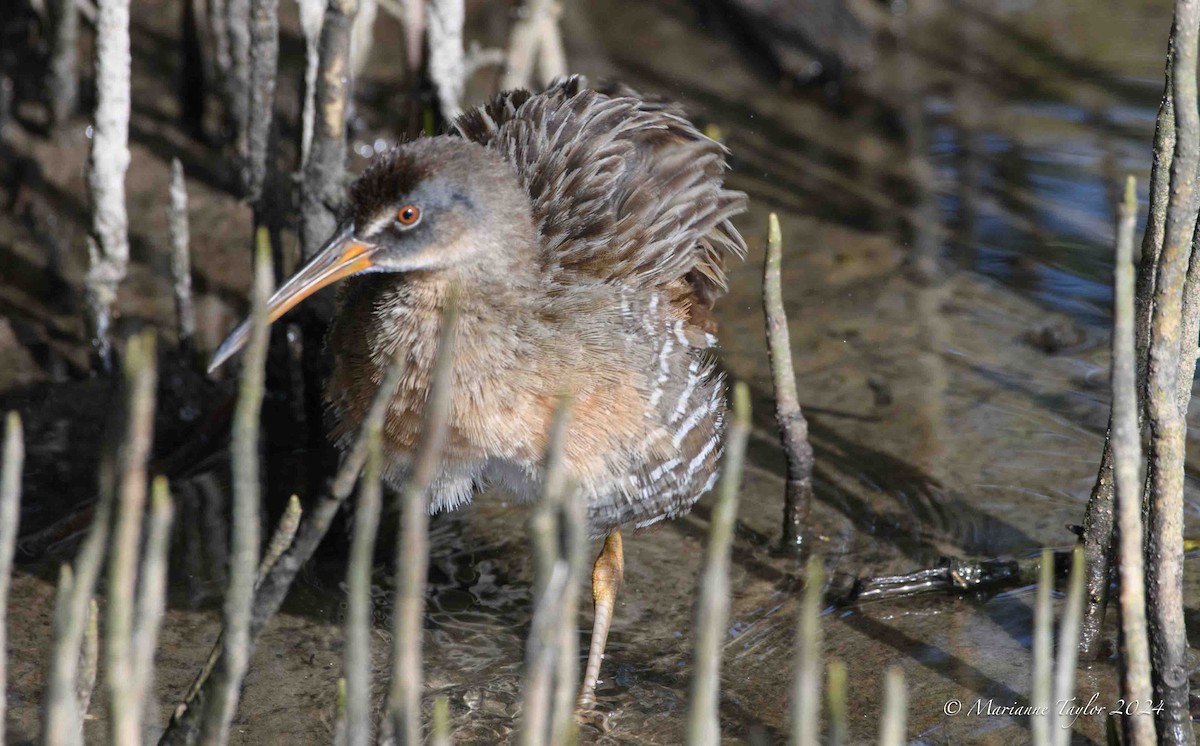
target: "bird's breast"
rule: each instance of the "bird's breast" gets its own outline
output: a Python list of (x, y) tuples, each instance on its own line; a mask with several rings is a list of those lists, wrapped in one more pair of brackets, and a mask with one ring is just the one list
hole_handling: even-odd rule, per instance
[[(383, 275), (369, 275), (351, 280), (343, 291), (325, 343), (333, 366), (324, 390), (334, 441), (346, 445), (360, 427), (393, 359), (402, 367), (399, 385), (389, 399), (384, 425), (384, 450), (399, 462), (411, 457), (421, 442), (448, 290), (440, 286), (424, 287)], [(456, 331), (455, 355), (450, 374), (451, 397), (449, 435), (443, 460), (452, 463), (498, 455), (513, 457), (529, 456), (530, 434), (544, 432), (547, 422), (545, 408), (537, 404), (537, 392), (502, 374), (513, 367), (514, 352), (499, 324), (495, 330), (480, 329), (481, 317), (467, 308), (460, 308)]]

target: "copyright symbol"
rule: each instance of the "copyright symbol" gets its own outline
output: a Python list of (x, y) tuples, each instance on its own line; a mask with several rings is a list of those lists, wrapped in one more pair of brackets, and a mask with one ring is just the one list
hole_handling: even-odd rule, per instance
[(961, 711), (961, 702), (956, 699), (951, 699), (945, 703), (943, 710), (946, 716), (953, 716), (957, 714)]

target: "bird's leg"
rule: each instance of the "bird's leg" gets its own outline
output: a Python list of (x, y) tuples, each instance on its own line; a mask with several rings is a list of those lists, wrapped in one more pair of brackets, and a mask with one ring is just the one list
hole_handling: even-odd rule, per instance
[(592, 575), (592, 586), (594, 606), (594, 621), (588, 657), (578, 704), (579, 708), (591, 708), (595, 703), (594, 691), (598, 680), (617, 595), (623, 583), (624, 568), (622, 535), (619, 528), (608, 535), (602, 549), (595, 562)]

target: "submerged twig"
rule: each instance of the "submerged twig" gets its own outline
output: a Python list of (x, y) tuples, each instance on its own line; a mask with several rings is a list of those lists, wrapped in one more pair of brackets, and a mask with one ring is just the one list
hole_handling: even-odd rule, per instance
[[(1112, 441), (1115, 481), (1118, 547), (1116, 555), (1119, 587), (1121, 694), (1124, 701), (1142, 703), (1151, 702), (1152, 690), (1146, 622), (1141, 483), (1142, 454), (1136, 390), (1134, 271), (1132, 253), (1137, 204), (1135, 179), (1129, 176), (1119, 214), (1114, 275), (1114, 317), (1112, 379)], [(1154, 719), (1147, 710), (1121, 717), (1125, 743), (1134, 746), (1151, 746), (1156, 740)]]
[(507, 59), (505, 50), (495, 47), (484, 48), (476, 41), (471, 41), (466, 53), (464, 63), (465, 68), (464, 79), (469, 80), (478, 71), (484, 68), (503, 65)]
[(881, 719), (880, 746), (901, 746), (907, 742), (906, 733), (907, 695), (903, 670), (894, 666), (889, 668), (885, 676), (882, 721)]
[(151, 505), (144, 549), (139, 576), (139, 586), (137, 606), (130, 646), (132, 650), (132, 668), (129, 687), (139, 710), (139, 722), (153, 704), (153, 688), (154, 656), (157, 645), (159, 630), (165, 607), (167, 580), (167, 560), (174, 509), (169, 492), (167, 478), (160, 476), (154, 479), (151, 495)]
[(370, 719), (371, 661), (370, 646), (372, 621), (371, 574), (382, 501), (381, 468), (381, 450), (382, 428), (374, 428), (368, 432), (368, 457), (362, 477), (355, 511), (354, 530), (347, 573), (348, 601), (345, 628), (344, 676), (346, 683), (346, 743), (350, 746), (369, 746), (371, 732)]
[[(76, 681), (72, 673), (71, 689), (67, 690), (58, 686), (48, 690), (43, 700), (43, 727), (41, 743), (45, 746), (82, 743), (82, 713), (86, 715), (95, 681), (96, 665), (88, 665), (98, 654), (98, 611), (96, 601), (92, 600), (84, 610), (84, 618), (80, 626), (86, 631), (81, 634), (82, 646), (74, 651), (73, 672), (83, 667), (85, 674)], [(60, 568), (55, 598), (55, 612), (56, 640), (51, 650), (52, 667), (58, 663), (58, 656), (66, 647), (57, 636), (59, 618), (70, 605), (74, 591), (75, 579), (71, 566), (64, 563)]]
[(88, 604), (85, 621), (85, 630), (78, 657), (79, 675), (74, 694), (78, 707), (79, 719), (79, 734), (82, 735), (83, 721), (88, 714), (96, 683), (99, 667), (100, 641), (99, 622), (100, 614), (99, 605), (93, 597)]
[(428, 0), (384, 0), (389, 2), (398, 1), (401, 7), (401, 12), (398, 17), (404, 29), (407, 70), (410, 75), (415, 75), (425, 63), (425, 55), (424, 42), (426, 35), (426, 12)]
[(24, 462), (24, 442), (20, 416), (15, 412), (10, 412), (6, 415), (2, 459), (0, 463), (0, 743), (5, 743), (5, 718), (7, 710), (7, 645), (8, 601), (13, 559), (18, 531), (21, 480)]
[(733, 415), (727, 432), (718, 497), (712, 511), (704, 569), (700, 580), (695, 616), (695, 661), (690, 690), (686, 742), (692, 746), (714, 746), (720, 742), (719, 705), (719, 683), (722, 643), (729, 611), (729, 562), (746, 448), (750, 427), (750, 405), (749, 390), (745, 383), (739, 381), (733, 389)]
[(256, 589), (260, 586), (279, 558), (293, 543), (303, 513), (299, 499), (296, 495), (292, 495), (269, 541), (259, 566), (257, 578), (255, 585)]
[[(1177, 399), (1182, 417), (1186, 418), (1192, 397), (1200, 339), (1200, 262), (1189, 261), (1183, 289), (1179, 361), (1179, 368), (1177, 382)], [(1200, 233), (1193, 229), (1190, 256), (1194, 257), (1200, 254)], [(1193, 215), (1197, 206), (1197, 196), (1193, 195)]]
[(453, 295), (445, 306), (436, 360), (431, 373), (431, 388), (426, 404), (422, 436), (403, 494), (400, 515), (401, 524), (396, 551), (396, 593), (393, 611), (391, 677), (387, 703), (387, 716), (395, 742), (401, 746), (415, 746), (421, 742), (420, 699), (423, 687), (421, 659), (422, 622), (424, 614), (428, 559), (428, 491), (441, 466), (442, 452), (448, 435), (457, 304)]
[(443, 118), (449, 122), (458, 117), (462, 110), (461, 102), (466, 80), (466, 69), (463, 42), (463, 29), (465, 21), (465, 0), (428, 0), (428, 73), (437, 93), (440, 111)]
[(271, 131), (274, 125), (275, 93), (279, 46), (278, 0), (249, 0), (249, 37), (247, 89), (243, 95), (249, 97), (246, 127), (245, 159), (242, 165), (242, 185), (247, 199), (257, 207), (265, 198), (263, 190), (268, 181), (268, 170), (275, 168), (270, 148), (273, 142)]
[(1054, 578), (1051, 550), (1043, 548), (1035, 600), (1032, 647), (1033, 665), (1031, 707), (1031, 725), (1032, 739), (1034, 746), (1051, 746), (1053, 675), (1053, 612), (1051, 601)]
[[(225, 66), (222, 75), (221, 90), (224, 99), (226, 123), (234, 146), (238, 169), (246, 162), (248, 156), (250, 116), (255, 104), (251, 97), (251, 0), (218, 0), (211, 12), (222, 12), (221, 28), (226, 44)], [(236, 188), (244, 188), (244, 184), (238, 183)]]
[(533, 542), (535, 571), (534, 594), (536, 601), (526, 648), (521, 731), (521, 743), (530, 746), (552, 742), (551, 725), (556, 698), (554, 694), (554, 676), (557, 663), (565, 652), (561, 646), (564, 641), (559, 622), (566, 617), (565, 603), (571, 582), (569, 561), (563, 557), (559, 547), (560, 523), (566, 487), (563, 460), (566, 438), (567, 416), (565, 404), (560, 406), (549, 434), (542, 493), (531, 518), (530, 531)]
[(15, 86), (12, 78), (7, 73), (0, 73), (0, 146), (7, 146), (13, 123), (15, 99)]
[[(559, 560), (557, 495), (546, 487), (532, 513), (530, 524), (534, 563), (534, 612), (526, 645), (525, 664), (522, 680), (523, 698), (520, 744), (535, 745), (546, 741), (552, 682), (553, 646), (548, 629), (553, 614), (547, 608), (561, 598), (566, 580), (566, 565)], [(555, 457), (555, 438), (551, 435), (551, 454), (547, 460), (547, 472), (560, 461), (561, 453)]]
[(1085, 606), (1080, 638), (1080, 658), (1089, 661), (1098, 659), (1104, 654), (1101, 635), (1108, 598), (1111, 573), (1112, 543), (1114, 524), (1113, 423), (1111, 414), (1100, 464), (1084, 515), (1082, 541), (1085, 557)]
[(835, 659), (829, 662), (827, 672), (829, 724), (827, 746), (843, 746), (847, 741), (848, 724), (847, 705), (847, 674), (846, 667), (843, 661)]
[[(92, 597), (109, 537), (110, 519), (116, 492), (117, 469), (115, 448), (106, 448), (100, 462), (97, 501), (93, 509), (92, 523), (72, 567), (64, 567), (61, 574), (54, 615), (54, 642), (50, 655), (50, 664), (43, 704), (43, 723), (42, 742), (47, 746), (69, 745), (80, 743), (83, 716), (95, 677), (95, 665), (86, 676), (80, 677), (81, 646), (87, 633), (90, 637), (89, 609), (95, 605)], [(139, 357), (140, 337), (130, 339), (128, 357)]]
[(346, 720), (347, 706), (347, 683), (345, 678), (339, 678), (336, 683), (336, 695), (333, 731), (333, 746), (346, 746), (347, 740), (347, 724)]
[(1003, 560), (967, 560), (959, 558), (943, 558), (938, 566), (898, 575), (857, 578), (842, 603), (889, 600), (929, 593), (949, 593), (958, 594), (994, 591), (1025, 583), (1036, 570), (1038, 563), (1037, 559)]
[(536, 64), (539, 80), (544, 84), (566, 73), (566, 65), (558, 23), (558, 18), (561, 10), (556, 0), (527, 0), (519, 18), (514, 23), (510, 34), (507, 59), (501, 85), (504, 90), (532, 86)]
[(250, 334), (234, 417), (232, 453), (233, 467), (233, 514), (229, 580), (224, 607), (224, 646), (215, 674), (216, 690), (208, 708), (202, 730), (202, 740), (223, 745), (227, 740), (230, 724), (237, 709), (241, 685), (249, 663), (251, 648), (251, 621), (255, 586), (260, 557), (260, 505), (259, 440), (260, 416), (265, 380), (264, 370), (268, 335), (267, 301), (271, 293), (272, 276), (269, 239), (265, 228), (260, 228), (257, 234)]
[(524, 692), (520, 745), (525, 746), (537, 746), (551, 742), (548, 737), (553, 684), (553, 676), (557, 650), (555, 614), (561, 613), (559, 602), (566, 590), (569, 571), (566, 561), (556, 558), (552, 565), (548, 579), (542, 583), (543, 591), (534, 610), (526, 651), (526, 662), (522, 685)]
[[(586, 557), (587, 533), (584, 501), (578, 498), (567, 481), (564, 468), (558, 478), (563, 480), (561, 486), (560, 534), (562, 538), (562, 554), (567, 564), (567, 583), (561, 604), (561, 613), (557, 620), (557, 661), (550, 724), (550, 744), (571, 744), (577, 741), (578, 721), (576, 715), (576, 700), (580, 684), (579, 658), (576, 653), (579, 649), (578, 615), (581, 582), (586, 575)], [(566, 442), (565, 423), (560, 437)], [(566, 421), (569, 412), (563, 411), (561, 418)]]
[[(317, 70), (312, 91), (313, 96), (311, 138), (303, 163), (299, 188), (300, 242), (302, 261), (308, 261), (317, 253), (336, 227), (339, 210), (345, 200), (345, 173), (347, 140), (346, 123), (352, 100), (353, 81), (351, 71), (351, 30), (358, 0), (327, 0), (320, 28)], [(307, 302), (302, 314), (302, 369), (305, 421), (313, 424), (323, 422), (323, 405), (320, 394), (325, 362), (322, 357), (324, 330), (333, 312), (328, 293), (319, 293)], [(309, 442), (315, 448), (326, 446), (321, 429), (309, 424)]]
[(91, 206), (91, 226), (88, 239), (89, 267), (86, 277), (87, 321), (97, 363), (102, 370), (109, 371), (112, 365), (111, 317), (119, 286), (127, 274), (129, 250), (125, 196), (125, 176), (129, 164), (128, 133), (130, 110), (130, 43), (129, 38), (130, 0), (100, 0), (96, 31), (95, 58), (97, 97), (90, 154), (87, 171), (87, 183)]
[(1156, 285), (1158, 268), (1165, 237), (1166, 216), (1169, 203), (1170, 174), (1173, 162), (1176, 140), (1173, 81), (1174, 53), (1176, 32), (1173, 26), (1168, 41), (1166, 58), (1164, 88), (1157, 114), (1148, 195), (1149, 200), (1146, 225), (1141, 247), (1135, 294), (1135, 328), (1136, 356), (1139, 405), (1144, 407), (1144, 400)]
[(195, 326), (195, 314), (192, 295), (188, 201), (184, 171), (181, 162), (176, 157), (171, 164), (169, 223), (171, 247), (171, 267), (176, 313), (178, 345), (185, 351), (191, 350), (194, 344)]
[(803, 544), (803, 527), (811, 508), (813, 494), (812, 474), (813, 466), (813, 450), (808, 437), (808, 425), (799, 403), (786, 314), (782, 294), (781, 268), (782, 262), (782, 239), (779, 221), (775, 212), (769, 215), (768, 239), (763, 282), (763, 301), (767, 330), (767, 338), (776, 404), (775, 416), (787, 463), (787, 476), (781, 545), (785, 550), (799, 551)]
[(324, 2), (320, 0), (297, 0), (299, 8), (299, 18), (305, 45), (305, 72), (303, 88), (303, 100), (301, 117), (299, 170), (302, 174), (310, 151), (314, 127), (316, 84), (320, 54), (320, 41), (324, 15)]
[(439, 696), (434, 701), (432, 717), (430, 746), (451, 746), (449, 706), (448, 699), (444, 696)]
[[(1139, 425), (1143, 424), (1149, 352), (1156, 280), (1163, 243), (1168, 202), (1169, 176), (1175, 148), (1175, 127), (1172, 78), (1175, 32), (1173, 27), (1168, 43), (1164, 90), (1157, 115), (1149, 189), (1149, 207), (1136, 282), (1135, 305), (1136, 379)], [(1110, 417), (1099, 469), (1085, 512), (1083, 540), (1086, 568), (1085, 605), (1080, 638), (1080, 656), (1082, 660), (1095, 660), (1102, 656), (1101, 634), (1111, 576), (1110, 570), (1114, 524), (1114, 489), (1113, 418)], [(1186, 408), (1186, 400), (1180, 405)], [(1190, 375), (1188, 393), (1190, 397)]]
[(824, 579), (824, 567), (822, 561), (815, 556), (809, 558), (804, 575), (805, 584), (798, 624), (798, 646), (797, 665), (791, 705), (791, 746), (817, 746), (820, 732), (819, 723), (821, 696), (821, 643), (820, 610)]
[(533, 598), (539, 602), (543, 597), (555, 564), (559, 558), (559, 524), (563, 485), (562, 461), (567, 417), (565, 407), (559, 408), (549, 434), (542, 493), (531, 511), (529, 528), (532, 545), (534, 573)]
[(79, 90), (78, 53), (79, 12), (77, 0), (53, 0), (49, 5), (53, 27), (53, 38), (48, 69), (47, 94), (49, 99), (50, 121), (52, 127), (62, 127), (74, 114), (78, 108)]
[(351, 74), (355, 77), (360, 76), (366, 68), (374, 40), (374, 28), (378, 10), (377, 0), (358, 0), (358, 5), (351, 29)]
[(223, 114), (228, 130), (233, 118), (230, 97), (230, 81), (232, 66), (232, 46), (229, 29), (229, 19), (227, 13), (227, 0), (206, 0), (204, 12), (207, 22), (207, 31), (211, 41), (211, 66), (212, 80), (220, 95), (224, 109)]
[(1082, 613), (1084, 589), (1084, 568), (1082, 547), (1076, 547), (1072, 555), (1072, 563), (1065, 603), (1059, 631), (1058, 653), (1055, 661), (1053, 701), (1056, 705), (1053, 710), (1052, 743), (1056, 746), (1067, 746), (1071, 739), (1071, 717), (1063, 712), (1062, 703), (1069, 703), (1074, 696), (1079, 626)]
[(1157, 718), (1158, 734), (1163, 744), (1194, 744), (1189, 705), (1188, 647), (1183, 610), (1183, 496), (1186, 424), (1177, 398), (1181, 365), (1182, 298), (1196, 218), (1196, 175), (1200, 152), (1200, 114), (1197, 110), (1197, 37), (1200, 32), (1200, 1), (1176, 0), (1175, 39), (1172, 77), (1176, 136), (1163, 244), (1156, 283), (1149, 356), (1146, 410), (1150, 429), (1148, 537), (1148, 599), (1151, 647), (1154, 657), (1155, 700), (1163, 705)]
[(356, 0), (328, 0), (320, 32), (319, 61), (314, 90), (314, 120), (311, 143), (305, 163), (301, 185), (301, 245), (303, 259), (308, 260), (317, 252), (336, 226), (336, 210), (343, 200), (346, 148), (346, 116), (352, 89), (350, 70), (350, 28), (357, 6)]
[(378, 7), (398, 21), (403, 28), (404, 46), (405, 74), (409, 82), (409, 94), (400, 130), (410, 135), (416, 135), (423, 130), (428, 117), (431, 122), (432, 111), (427, 105), (427, 92), (425, 86), (428, 81), (426, 65), (427, 27), (427, 10), (430, 0), (377, 0)]
[(537, 67), (540, 73), (542, 85), (547, 85), (556, 78), (568, 74), (568, 65), (560, 25), (560, 20), (562, 13), (562, 4), (556, 1), (550, 8), (549, 16), (544, 23), (542, 40), (537, 55)]
[(148, 334), (130, 340), (126, 352), (124, 382), (127, 391), (122, 438), (118, 450), (118, 478), (116, 513), (109, 559), (106, 591), (105, 650), (106, 683), (109, 699), (109, 741), (115, 744), (136, 743), (140, 741), (142, 694), (134, 685), (135, 657), (132, 645), (136, 608), (137, 571), (147, 487), (146, 469), (152, 444), (157, 376), (154, 338)]

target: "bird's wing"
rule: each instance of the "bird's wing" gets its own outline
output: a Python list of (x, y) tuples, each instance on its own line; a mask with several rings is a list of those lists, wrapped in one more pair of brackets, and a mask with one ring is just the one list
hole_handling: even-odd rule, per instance
[(460, 135), (500, 151), (510, 160), (529, 193), (550, 271), (664, 290), (702, 325), (715, 297), (725, 290), (724, 255), (744, 256), (746, 244), (729, 219), (746, 209), (746, 195), (723, 188), (727, 150), (701, 133), (674, 106), (643, 97), (622, 86), (602, 92), (588, 88), (584, 79), (575, 76), (558, 80), (540, 95), (521, 90), (501, 93), (486, 104), (463, 114), (454, 124)]

